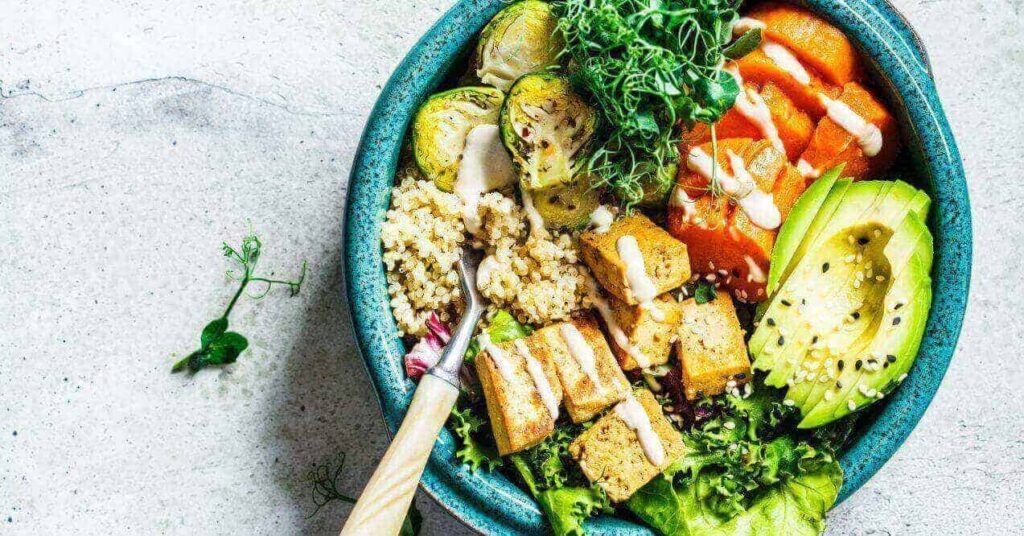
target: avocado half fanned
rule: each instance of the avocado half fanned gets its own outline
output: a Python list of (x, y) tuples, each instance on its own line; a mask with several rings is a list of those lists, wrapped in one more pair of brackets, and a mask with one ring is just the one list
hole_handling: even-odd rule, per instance
[(854, 181), (840, 178), (838, 168), (818, 180), (803, 195), (780, 230), (772, 256), (767, 290), (772, 298), (761, 311), (760, 321), (748, 344), (756, 370), (767, 372), (766, 384), (787, 389), (786, 399), (801, 410), (800, 428), (812, 428), (837, 420), (886, 396), (901, 382), (912, 365), (921, 342), (931, 302), (932, 237), (924, 221), (931, 201), (925, 193), (901, 181)]

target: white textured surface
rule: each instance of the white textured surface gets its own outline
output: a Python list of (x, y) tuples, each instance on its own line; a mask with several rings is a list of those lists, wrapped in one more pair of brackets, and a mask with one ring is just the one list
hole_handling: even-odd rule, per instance
[[(349, 507), (331, 506), (314, 517), (304, 474), (309, 466), (345, 449), (350, 455), (344, 486), (355, 493), (386, 446), (381, 421), (349, 331), (340, 282), (340, 223), (344, 185), (359, 133), (380, 87), (401, 56), (452, 1), (386, 2), (375, 0), (266, 2), (256, 1), (4, 0), (0, 28), (0, 81), (0, 326), (0, 534), (332, 534), (340, 525)], [(1019, 518), (1024, 429), (1019, 392), (1024, 374), (1017, 350), (1023, 337), (1020, 263), (1024, 238), (1019, 229), (1024, 190), (1018, 167), (1024, 154), (1024, 116), (1019, 100), (1024, 79), (1024, 29), (1021, 0), (904, 0), (899, 3), (929, 45), (941, 93), (964, 156), (974, 206), (976, 267), (967, 324), (945, 384), (921, 424), (895, 458), (864, 488), (830, 516), (832, 534), (1024, 534)], [(231, 320), (254, 344), (233, 369), (189, 378), (167, 374), (170, 363), (193, 347), (200, 327), (219, 312), (233, 290), (221, 274), (220, 241), (240, 239), (249, 218), (265, 240), (264, 268), (288, 275), (308, 259), (311, 275), (299, 298), (276, 293), (259, 304), (244, 300)], [(429, 534), (455, 534), (466, 530), (421, 496)]]

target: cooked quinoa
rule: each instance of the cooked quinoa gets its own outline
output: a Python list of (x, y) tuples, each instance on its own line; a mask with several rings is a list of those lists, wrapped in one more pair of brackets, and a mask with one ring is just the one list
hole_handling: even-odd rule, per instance
[(577, 257), (576, 236), (568, 233), (530, 233), (523, 211), (513, 198), (498, 192), (487, 193), (480, 200), (481, 230), (472, 237), (467, 237), (461, 217), (459, 197), (439, 190), (432, 181), (420, 179), (415, 173), (403, 173), (399, 184), (393, 188), (391, 206), (382, 229), (382, 237), (390, 303), (401, 333), (419, 336), (426, 333), (425, 322), (431, 311), (437, 311), (442, 321), (451, 322), (461, 308), (461, 295), (455, 266), (463, 244), (485, 250), (491, 268), (481, 270), (478, 287), (482, 295), (489, 300), (488, 317), (501, 308), (508, 310), (521, 322), (540, 325), (569, 318), (570, 314), (580, 308), (586, 286), (584, 272)]
[(431, 311), (437, 311), (442, 321), (450, 321), (461, 297), (455, 264), (461, 255), (461, 244), (465, 238), (465, 230), (461, 217), (459, 199), (453, 194), (444, 192), (437, 188), (432, 181), (417, 179), (414, 174), (408, 172), (392, 190), (391, 207), (382, 226), (383, 259), (386, 269), (390, 304), (401, 333), (420, 336), (426, 333), (425, 322)]
[(476, 246), (483, 246), (488, 254), (478, 275), (478, 288), (494, 309), (507, 309), (522, 322), (534, 325), (541, 325), (567, 319), (571, 313), (580, 308), (586, 281), (578, 261), (575, 236), (567, 233), (530, 233), (521, 208), (510, 198), (495, 191), (482, 197), (480, 204), (484, 224), (474, 240)]

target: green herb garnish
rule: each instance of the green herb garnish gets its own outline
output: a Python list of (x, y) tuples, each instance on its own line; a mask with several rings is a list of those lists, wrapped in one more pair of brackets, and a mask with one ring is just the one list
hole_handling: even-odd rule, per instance
[[(672, 176), (660, 170), (678, 161), (679, 124), (689, 127), (697, 122), (714, 123), (733, 105), (740, 88), (733, 77), (722, 70), (733, 24), (738, 18), (739, 0), (558, 0), (553, 3), (565, 41), (565, 48), (571, 77), (578, 89), (594, 101), (601, 112), (603, 129), (597, 147), (586, 162), (585, 169), (601, 184), (610, 186), (628, 207), (643, 201), (645, 192), (666, 187)], [(751, 37), (741, 47), (748, 47)]]
[(222, 315), (205, 326), (201, 334), (201, 347), (173, 365), (172, 374), (187, 369), (193, 373), (209, 366), (218, 366), (233, 363), (248, 346), (247, 338), (236, 332), (228, 331), (228, 316), (250, 283), (260, 283), (265, 285), (261, 292), (250, 297), (257, 300), (268, 294), (274, 285), (286, 285), (292, 297), (298, 294), (306, 274), (306, 263), (303, 262), (301, 274), (297, 281), (280, 280), (255, 275), (256, 266), (260, 257), (262, 244), (259, 238), (250, 231), (249, 235), (243, 238), (241, 247), (237, 250), (225, 242), (222, 246), (223, 254), (238, 265), (237, 271), (227, 270), (228, 277), (239, 282), (239, 287)]
[[(316, 507), (308, 517), (312, 518), (325, 506), (336, 501), (351, 504), (355, 503), (356, 499), (339, 491), (339, 482), (345, 466), (345, 454), (341, 453), (336, 458), (312, 467), (307, 475), (307, 480), (310, 484), (312, 499)], [(414, 536), (420, 532), (423, 519), (413, 500), (401, 529), (400, 536)]]
[(716, 298), (717, 292), (714, 285), (706, 281), (698, 281), (694, 289), (693, 295), (697, 304), (705, 304), (712, 301)]

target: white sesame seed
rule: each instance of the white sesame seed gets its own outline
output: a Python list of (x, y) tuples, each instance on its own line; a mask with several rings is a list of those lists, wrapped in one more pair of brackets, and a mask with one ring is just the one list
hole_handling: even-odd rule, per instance
[(880, 237), (882, 233), (879, 229), (875, 229), (873, 232), (873, 236), (877, 238), (878, 237)]
[(879, 275), (874, 277), (877, 282), (884, 282), (886, 279), (886, 277), (882, 275)]
[(847, 239), (849, 244), (853, 244), (855, 241), (855, 239), (852, 234), (850, 235), (848, 235)]
[(903, 373), (897, 380), (898, 383), (902, 383), (907, 377), (908, 375), (907, 373)]
[(730, 430), (735, 429), (736, 425), (733, 421), (727, 421), (723, 424), (725, 428)]
[(884, 394), (883, 392), (879, 391), (876, 396), (877, 399), (879, 400), (883, 399), (885, 395)]
[(791, 407), (795, 405), (795, 401), (791, 399), (785, 399), (783, 403), (786, 406)]
[(724, 276), (728, 275), (729, 272), (728, 271), (723, 269), (720, 269), (716, 271), (720, 275), (724, 277)]
[(824, 398), (826, 401), (830, 401), (834, 396), (834, 392), (830, 390), (826, 390), (824, 394)]
[(706, 281), (711, 282), (712, 282), (716, 281), (717, 277), (715, 274), (707, 274), (705, 277)]
[(855, 411), (857, 407), (857, 404), (852, 400), (848, 400), (847, 405), (850, 411)]
[(853, 285), (855, 289), (859, 289), (861, 286), (861, 281), (859, 280), (855, 280)]
[(851, 254), (844, 258), (844, 260), (848, 263), (853, 263), (855, 260), (857, 255)]

